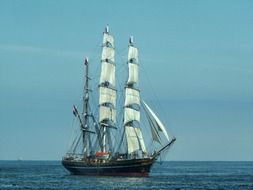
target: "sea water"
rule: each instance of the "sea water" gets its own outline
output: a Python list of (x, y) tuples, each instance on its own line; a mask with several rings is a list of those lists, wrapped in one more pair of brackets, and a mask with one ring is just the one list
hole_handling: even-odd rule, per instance
[(68, 171), (65, 170), (59, 161), (0, 161), (0, 190), (19, 189), (54, 189), (58, 190), (71, 189), (119, 189), (163, 189), (186, 190), (214, 189), (221, 190), (225, 189), (232, 190), (246, 190), (253, 189), (253, 162), (170, 162), (157, 163), (153, 166), (149, 177), (110, 177), (88, 176), (84, 176), (70, 175)]

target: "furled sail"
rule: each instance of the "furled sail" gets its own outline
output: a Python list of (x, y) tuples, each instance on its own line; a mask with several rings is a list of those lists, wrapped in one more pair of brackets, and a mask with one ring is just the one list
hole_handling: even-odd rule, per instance
[[(170, 140), (169, 136), (166, 130), (164, 125), (163, 124), (156, 115), (147, 104), (143, 101), (142, 102), (143, 104), (148, 117), (150, 123), (151, 123), (150, 127), (151, 125), (151, 129), (152, 135), (154, 140), (157, 140), (157, 137), (159, 140), (159, 135), (157, 130), (161, 131), (167, 139), (169, 142)], [(152, 128), (153, 127), (155, 128)]]
[(131, 38), (130, 41), (128, 53), (128, 79), (126, 83), (125, 93), (124, 114), (124, 121), (125, 131), (128, 149), (128, 153), (130, 154), (135, 152), (136, 151), (141, 150), (146, 153), (146, 149), (144, 141), (141, 130), (139, 127), (140, 119), (140, 113), (139, 109), (140, 105), (140, 93), (138, 89), (137, 90), (138, 80), (138, 50), (137, 48), (133, 46), (133, 42)]

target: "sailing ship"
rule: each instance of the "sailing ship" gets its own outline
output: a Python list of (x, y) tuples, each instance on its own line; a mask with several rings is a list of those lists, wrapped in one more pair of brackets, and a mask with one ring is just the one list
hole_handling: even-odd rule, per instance
[[(98, 102), (95, 106), (91, 104), (90, 100), (93, 93), (90, 87), (89, 61), (86, 57), (84, 63), (85, 68), (84, 81), (84, 91), (82, 101), (82, 110), (81, 114), (76, 106), (73, 107), (73, 113), (78, 123), (78, 134), (71, 145), (70, 149), (62, 159), (62, 164), (70, 173), (78, 175), (99, 175), (122, 176), (148, 176), (151, 168), (154, 163), (161, 154), (166, 152), (177, 139), (168, 132), (165, 126), (151, 108), (140, 96), (139, 81), (139, 73), (138, 50), (135, 46), (133, 40), (133, 36), (129, 39), (127, 64), (128, 76), (127, 75), (122, 89), (117, 89), (116, 80), (116, 70), (115, 53), (114, 38), (110, 32), (107, 25), (103, 34), (101, 65), (101, 73), (96, 88), (98, 92)], [(117, 95), (119, 91), (123, 92), (123, 97), (122, 105), (117, 105)], [(141, 119), (141, 115), (145, 116), (145, 119)], [(92, 106), (96, 107), (93, 110)]]

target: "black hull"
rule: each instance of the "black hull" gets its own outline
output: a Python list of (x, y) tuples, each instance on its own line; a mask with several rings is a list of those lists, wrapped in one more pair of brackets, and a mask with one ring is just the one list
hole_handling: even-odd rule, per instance
[(83, 161), (65, 160), (62, 161), (63, 166), (71, 173), (75, 175), (89, 175), (110, 176), (148, 176), (150, 171), (150, 169), (155, 160), (150, 158), (142, 158), (144, 159), (123, 160), (118, 160), (112, 161), (105, 163), (89, 163), (89, 164)]

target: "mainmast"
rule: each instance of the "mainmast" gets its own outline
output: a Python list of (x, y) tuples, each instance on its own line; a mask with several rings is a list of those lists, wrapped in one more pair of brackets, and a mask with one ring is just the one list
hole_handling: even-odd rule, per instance
[(102, 54), (101, 63), (101, 72), (99, 84), (99, 123), (101, 128), (102, 150), (104, 152), (108, 151), (110, 147), (106, 145), (111, 142), (109, 138), (108, 139), (109, 134), (109, 130), (107, 130), (111, 127), (115, 127), (116, 119), (116, 98), (115, 75), (115, 59), (114, 40), (113, 36), (109, 33), (109, 28), (107, 25), (103, 34)]
[(125, 90), (124, 116), (124, 123), (126, 138), (127, 142), (128, 154), (138, 154), (138, 150), (142, 150), (142, 153), (146, 153), (146, 149), (144, 141), (140, 127), (140, 92), (138, 88), (138, 80), (139, 82), (138, 71), (139, 67), (138, 66), (138, 50), (134, 45), (133, 41), (133, 37), (130, 37), (129, 41), (128, 60), (128, 79), (126, 83)]

